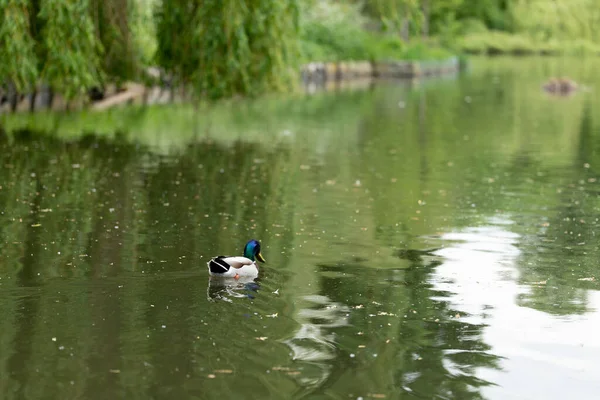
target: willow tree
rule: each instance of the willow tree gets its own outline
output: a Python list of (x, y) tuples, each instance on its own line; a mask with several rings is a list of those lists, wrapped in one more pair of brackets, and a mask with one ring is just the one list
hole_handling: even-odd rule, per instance
[(532, 36), (543, 39), (561, 39), (566, 40), (583, 39), (598, 42), (600, 38), (600, 6), (596, 1), (582, 0), (514, 0), (512, 8), (518, 29), (528, 33)]
[[(514, 23), (512, 10), (516, 2), (521, 0), (463, 0), (456, 14), (458, 20), (473, 21), (480, 21), (489, 29), (505, 31), (512, 31)], [(535, 18), (535, 15), (527, 14), (522, 17), (529, 18)], [(551, 6), (554, 0), (542, 0)]]
[[(157, 35), (157, 59), (160, 66), (181, 80), (189, 79), (196, 69), (199, 62), (198, 43), (195, 43), (194, 30), (195, 30), (194, 21), (198, 6), (195, 2), (188, 0), (172, 0), (170, 1), (164, 1), (158, 6), (155, 14)], [(191, 51), (193, 47), (196, 51)]]
[(238, 94), (253, 95), (271, 91), (283, 90), (293, 84), (294, 75), (290, 68), (296, 56), (298, 33), (298, 0), (175, 0), (161, 2), (156, 13), (158, 46), (157, 57), (159, 64), (173, 75), (181, 84), (193, 83), (198, 92), (211, 98), (228, 97)]
[(38, 75), (37, 60), (35, 52), (35, 43), (31, 35), (30, 24), (30, 17), (27, 0), (0, 0), (0, 85), (4, 83), (10, 83), (17, 91), (23, 91), (31, 88), (35, 83)]
[(99, 64), (99, 53), (100, 49), (94, 33), (94, 27), (90, 17), (88, 0), (43, 0), (39, 16), (46, 21), (42, 32), (43, 44), (46, 50), (46, 58), (41, 73), (42, 79), (47, 82), (56, 90), (64, 94), (67, 98), (71, 98), (96, 84), (99, 80), (101, 72)]
[(138, 64), (136, 51), (131, 31), (131, 24), (132, 14), (136, 12), (137, 3), (131, 0), (90, 0), (90, 10), (95, 30), (98, 40), (101, 44), (104, 51), (102, 59), (102, 68), (108, 76), (119, 81), (133, 78), (137, 75)]

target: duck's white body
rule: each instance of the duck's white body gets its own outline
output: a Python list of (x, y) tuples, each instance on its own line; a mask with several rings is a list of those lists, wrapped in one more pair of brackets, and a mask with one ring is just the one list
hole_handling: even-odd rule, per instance
[(207, 264), (209, 269), (209, 273), (211, 276), (232, 277), (230, 278), (249, 277), (254, 278), (258, 276), (258, 268), (255, 262), (245, 257), (238, 256), (231, 257), (219, 256), (212, 258)]

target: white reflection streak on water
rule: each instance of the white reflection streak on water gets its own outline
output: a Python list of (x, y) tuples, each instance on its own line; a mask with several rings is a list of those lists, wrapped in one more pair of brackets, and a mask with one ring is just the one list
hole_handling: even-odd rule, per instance
[(507, 230), (512, 221), (495, 219), (486, 227), (471, 228), (441, 236), (449, 245), (435, 253), (445, 258), (445, 262), (438, 267), (432, 278), (435, 288), (453, 293), (450, 299), (453, 308), (472, 315), (461, 317), (464, 322), (489, 325), (484, 328), (484, 342), (492, 346), (490, 353), (507, 358), (500, 362), (502, 370), (482, 369), (476, 373), (478, 377), (498, 385), (481, 389), (484, 397), (490, 399), (597, 399), (600, 391), (600, 292), (590, 291), (588, 297), (590, 313), (558, 317), (530, 308), (518, 306), (515, 301), (518, 295), (528, 291), (530, 287), (519, 285), (517, 264), (520, 253), (516, 245), (520, 236)]
[[(300, 310), (297, 319), (302, 324), (293, 336), (283, 342), (289, 346), (293, 353), (293, 360), (302, 362), (304, 370), (303, 375), (297, 378), (304, 387), (316, 387), (327, 379), (331, 371), (331, 366), (327, 361), (333, 359), (336, 355), (335, 335), (328, 329), (347, 326), (349, 307), (332, 301), (328, 297), (320, 295), (310, 295), (302, 298), (313, 306), (318, 306), (318, 308), (304, 308)], [(313, 321), (321, 321), (317, 323)]]

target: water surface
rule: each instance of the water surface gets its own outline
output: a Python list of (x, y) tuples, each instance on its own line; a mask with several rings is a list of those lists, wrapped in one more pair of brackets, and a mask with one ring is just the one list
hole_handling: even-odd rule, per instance
[[(180, 106), (60, 116), (4, 117), (0, 145), (0, 392), (3, 399), (75, 398), (232, 399), (402, 399), (536, 399), (595, 399), (600, 388), (599, 246), (596, 236), (600, 215), (600, 142), (597, 61), (501, 58), (475, 61), (469, 74), (453, 79), (406, 84), (388, 82), (365, 90), (203, 107), (199, 111)], [(249, 238), (260, 239), (266, 261), (256, 282), (221, 283), (207, 278), (206, 261), (216, 254), (238, 255)], [(549, 97), (539, 89), (545, 78), (567, 74), (592, 89), (566, 98)]]

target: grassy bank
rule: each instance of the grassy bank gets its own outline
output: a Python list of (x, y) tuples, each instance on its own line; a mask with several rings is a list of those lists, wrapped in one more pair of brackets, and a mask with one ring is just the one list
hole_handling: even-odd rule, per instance
[(351, 26), (341, 27), (315, 26), (311, 31), (304, 34), (300, 42), (301, 58), (302, 62), (322, 61), (323, 62), (368, 60), (373, 61), (396, 60), (435, 60), (446, 59), (454, 55), (452, 51), (433, 44), (417, 40), (409, 42), (403, 42), (399, 36), (372, 32)]
[(492, 31), (470, 34), (457, 38), (454, 47), (458, 52), (469, 54), (487, 54), (491, 55), (500, 54), (523, 55), (600, 55), (600, 45), (593, 43), (592, 41), (580, 39), (568, 40), (559, 40), (555, 39), (545, 40), (535, 39), (525, 34), (513, 34), (504, 32)]

